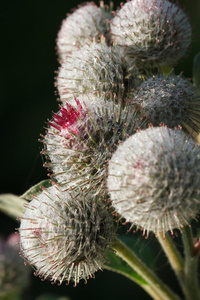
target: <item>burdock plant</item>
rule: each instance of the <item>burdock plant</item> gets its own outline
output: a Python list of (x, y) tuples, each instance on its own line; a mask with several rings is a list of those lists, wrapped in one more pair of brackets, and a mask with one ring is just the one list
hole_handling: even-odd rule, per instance
[(62, 192), (59, 186), (54, 185), (46, 189), (37, 197), (30, 202), (22, 218), (19, 232), (21, 237), (20, 244), (24, 259), (36, 269), (36, 274), (45, 279), (47, 278), (53, 282), (74, 281), (75, 285), (82, 279), (87, 280), (87, 278), (92, 277), (95, 271), (102, 268), (106, 258), (106, 251), (110, 248), (115, 237), (115, 230), (112, 216), (106, 208), (106, 204), (100, 195), (95, 197), (92, 191), (88, 193), (78, 190)]
[(179, 59), (184, 56), (191, 42), (192, 30), (187, 16), (178, 5), (167, 0), (136, 0), (134, 1), (130, 1), (124, 4), (122, 8), (117, 12), (115, 16), (111, 21), (111, 32), (112, 38), (116, 43), (122, 47), (126, 47), (129, 58), (137, 56), (145, 62), (152, 62), (163, 65), (166, 64), (173, 64)]
[[(57, 47), (60, 65), (55, 84), (60, 98), (59, 108), (46, 123), (41, 139), (43, 144), (44, 166), (48, 168), (50, 179), (37, 184), (20, 197), (9, 195), (1, 195), (0, 208), (12, 217), (18, 217), (20, 221), (19, 227), (21, 254), (27, 264), (32, 266), (37, 276), (59, 284), (73, 282), (75, 286), (82, 280), (86, 281), (98, 271), (105, 268), (122, 274), (138, 284), (155, 300), (200, 300), (200, 288), (198, 282), (198, 260), (200, 252), (199, 231), (197, 224), (200, 207), (200, 150), (198, 140), (200, 117), (198, 83), (198, 59), (195, 60), (195, 77), (193, 82), (182, 74), (176, 74), (172, 68), (177, 61), (185, 55), (191, 42), (192, 31), (188, 16), (178, 5), (167, 0), (132, 0), (122, 5), (115, 12), (111, 12), (112, 4), (108, 7), (101, 2), (99, 7), (93, 3), (87, 3), (77, 9), (64, 20), (57, 39)], [(147, 238), (151, 235), (157, 239), (166, 255), (182, 289), (181, 297), (177, 294), (139, 257), (134, 242), (131, 248), (122, 242), (124, 228), (135, 233), (138, 231)], [(182, 237), (184, 252), (179, 252), (174, 236)], [(193, 230), (191, 226), (194, 222), (197, 229)]]

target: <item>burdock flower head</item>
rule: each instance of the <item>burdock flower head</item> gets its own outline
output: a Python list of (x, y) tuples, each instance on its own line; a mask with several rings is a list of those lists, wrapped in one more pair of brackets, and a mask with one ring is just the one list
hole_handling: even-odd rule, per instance
[(20, 234), (20, 242), (22, 254), (26, 261), (37, 270), (35, 274), (40, 276), (43, 279), (48, 279), (54, 282), (61, 283), (65, 281), (74, 281), (75, 285), (82, 279), (86, 280), (94, 274), (97, 270), (102, 269), (106, 259), (106, 253), (110, 248), (115, 236), (116, 231), (114, 227), (112, 214), (108, 211), (104, 201), (100, 195), (95, 197), (92, 192), (87, 193), (77, 190), (70, 193), (61, 191), (58, 186), (53, 185), (34, 198), (29, 204), (23, 216), (19, 230)]
[(83, 108), (83, 107), (80, 102), (80, 101), (75, 98), (74, 97), (74, 101), (76, 104), (76, 109), (71, 105), (67, 103), (66, 103), (65, 107), (61, 106), (59, 113), (53, 113), (53, 120), (48, 122), (49, 123), (47, 124), (56, 129), (60, 132), (61, 136), (65, 137), (71, 146), (72, 147), (73, 140), (73, 136), (79, 136), (86, 137), (86, 133), (85, 128), (82, 128), (81, 124), (81, 120), (83, 121), (86, 117), (87, 112)]
[(145, 129), (128, 138), (117, 150), (113, 155), (109, 163), (108, 186), (113, 206), (118, 214), (119, 214), (129, 222), (146, 232), (152, 231), (158, 235), (161, 231), (164, 235), (168, 230), (172, 231), (176, 228), (180, 229), (182, 226), (190, 223), (192, 219), (196, 217), (200, 209), (200, 148), (192, 139), (187, 136), (179, 129), (175, 130), (163, 127)]
[(60, 98), (63, 103), (73, 101), (75, 95), (77, 97), (81, 94), (91, 92), (100, 96), (104, 96), (110, 100), (112, 94), (118, 102), (125, 98), (129, 89), (134, 88), (140, 83), (138, 79), (138, 71), (134, 64), (130, 66), (123, 57), (122, 51), (116, 51), (115, 47), (112, 48), (107, 46), (105, 42), (101, 39), (101, 43), (97, 44), (93, 43), (86, 45), (79, 50), (74, 52), (71, 56), (67, 58), (60, 68), (56, 84), (59, 92)]
[(108, 11), (101, 0), (101, 7), (99, 7), (93, 2), (88, 2), (82, 5), (64, 20), (58, 35), (57, 41), (58, 53), (63, 62), (69, 54), (88, 43), (94, 40), (97, 42), (100, 39), (101, 35), (104, 35), (109, 43), (110, 39), (109, 30), (109, 24), (108, 20), (111, 19), (112, 15), (109, 10)]
[(135, 119), (137, 113), (127, 108), (123, 109), (121, 105), (116, 104), (111, 101), (107, 101), (103, 98), (94, 97), (93, 95), (85, 95), (78, 98), (76, 107), (66, 104), (53, 118), (49, 123), (49, 127), (46, 134), (43, 138), (43, 142), (45, 146), (43, 152), (47, 159), (46, 166), (53, 171), (52, 176), (60, 183), (66, 185), (66, 187), (79, 185), (88, 188), (96, 188), (96, 193), (101, 192), (106, 188), (107, 161), (110, 159), (112, 154), (115, 150), (119, 141), (126, 139), (129, 134), (134, 134), (139, 126)]
[(119, 11), (111, 22), (111, 31), (114, 41), (121, 46), (127, 47), (127, 52), (130, 57), (137, 57), (142, 60), (155, 62), (161, 64), (173, 64), (180, 58), (184, 56), (191, 42), (191, 26), (186, 15), (179, 6), (167, 0), (132, 0), (124, 5)]
[(200, 128), (200, 98), (197, 93), (197, 89), (186, 79), (180, 76), (162, 75), (156, 75), (143, 82), (139, 87), (133, 98), (133, 103), (140, 106), (142, 112), (154, 126), (159, 126), (160, 123), (164, 122), (164, 124), (171, 128), (178, 127), (176, 126), (181, 125), (186, 131), (190, 128), (193, 132), (199, 132)]

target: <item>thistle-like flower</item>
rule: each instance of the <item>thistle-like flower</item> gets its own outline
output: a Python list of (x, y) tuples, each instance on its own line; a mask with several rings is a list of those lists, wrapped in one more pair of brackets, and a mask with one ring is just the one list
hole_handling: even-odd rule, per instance
[(105, 36), (108, 43), (110, 42), (109, 25), (108, 19), (109, 21), (112, 17), (112, 13), (102, 7), (98, 7), (94, 2), (88, 2), (82, 5), (64, 20), (61, 27), (60, 32), (59, 30), (57, 41), (58, 53), (62, 61), (65, 61), (66, 57), (74, 51), (88, 43), (94, 40), (96, 41), (100, 40), (101, 35)]
[(112, 95), (116, 97), (116, 101), (124, 99), (129, 89), (133, 89), (139, 85), (138, 73), (137, 69), (134, 65), (130, 66), (123, 57), (123, 52), (107, 46), (103, 40), (98, 44), (92, 43), (83, 47), (78, 51), (73, 52), (71, 56), (67, 58), (60, 68), (56, 84), (62, 103), (73, 101), (74, 97), (77, 97), (81, 94), (91, 92), (110, 99)]
[(29, 282), (30, 276), (30, 270), (24, 267), (23, 261), (19, 255), (19, 235), (14, 233), (9, 236), (7, 240), (0, 238), (0, 298), (3, 297), (10, 297), (14, 294), (20, 294), (24, 288), (26, 288)]
[(179, 129), (175, 130), (164, 127), (158, 127), (144, 130), (130, 137), (121, 145), (117, 149), (109, 163), (108, 178), (108, 188), (111, 196), (112, 204), (118, 214), (119, 214), (129, 222), (141, 229), (148, 234), (150, 230), (157, 234), (162, 232), (164, 236), (168, 230), (172, 231), (176, 228), (180, 229), (184, 225), (189, 224), (192, 219), (196, 217), (200, 209), (200, 150), (199, 146)]
[(77, 190), (71, 193), (62, 191), (58, 186), (53, 185), (34, 198), (29, 204), (23, 216), (19, 230), (20, 234), (20, 242), (22, 254), (25, 259), (36, 270), (35, 274), (40, 276), (43, 279), (48, 279), (55, 282), (74, 281), (75, 285), (82, 279), (86, 280), (94, 274), (98, 270), (102, 268), (106, 260), (106, 252), (110, 249), (115, 236), (115, 230), (113, 222), (113, 216), (107, 208), (105, 202), (101, 196), (94, 197), (92, 192), (87, 193)]
[(180, 76), (160, 75), (156, 75), (143, 82), (135, 93), (133, 103), (140, 106), (142, 112), (154, 126), (159, 126), (163, 121), (165, 125), (171, 128), (178, 127), (176, 126), (181, 125), (186, 131), (190, 128), (195, 132), (199, 132), (200, 128), (200, 98), (197, 94), (197, 89), (188, 81), (190, 80), (185, 79)]
[(119, 141), (126, 139), (128, 135), (134, 134), (139, 126), (135, 120), (137, 112), (133, 112), (132, 109), (122, 109), (122, 106), (110, 101), (90, 95), (83, 95), (77, 100), (77, 108), (68, 104), (59, 111), (49, 123), (49, 127), (46, 134), (43, 138), (43, 142), (45, 145), (44, 153), (48, 161), (45, 165), (53, 171), (52, 176), (61, 183), (69, 187), (78, 185), (83, 186), (89, 189), (92, 187), (96, 189), (96, 193), (103, 192), (106, 187), (107, 162), (116, 148)]
[(167, 64), (173, 64), (185, 54), (191, 42), (191, 26), (186, 15), (179, 6), (167, 0), (132, 0), (124, 5), (111, 22), (111, 31), (114, 41), (121, 46), (127, 47), (127, 52), (130, 57), (137, 57), (145, 61), (153, 61), (162, 65)]

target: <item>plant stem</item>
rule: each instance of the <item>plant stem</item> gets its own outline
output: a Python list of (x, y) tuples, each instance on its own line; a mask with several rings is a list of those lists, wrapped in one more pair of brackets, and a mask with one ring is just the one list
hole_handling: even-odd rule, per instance
[(198, 265), (198, 256), (194, 255), (195, 251), (194, 244), (194, 240), (191, 228), (188, 226), (183, 227), (183, 232), (182, 237), (184, 246), (185, 258), (185, 266), (184, 270), (185, 274), (185, 291), (186, 299), (189, 300), (200, 300), (200, 292), (198, 284), (198, 269), (197, 271)]
[(180, 300), (180, 298), (168, 287), (159, 279), (157, 275), (144, 264), (136, 255), (136, 254), (123, 243), (120, 240), (116, 239), (113, 245), (113, 249), (115, 250), (117, 255), (127, 262), (129, 266), (131, 266), (138, 274), (142, 276), (145, 280), (152, 288), (160, 298), (160, 300)]
[(178, 250), (175, 245), (172, 239), (168, 233), (166, 233), (164, 238), (161, 233), (157, 238), (171, 265), (171, 266), (175, 273), (178, 279), (181, 286), (184, 287), (184, 261)]

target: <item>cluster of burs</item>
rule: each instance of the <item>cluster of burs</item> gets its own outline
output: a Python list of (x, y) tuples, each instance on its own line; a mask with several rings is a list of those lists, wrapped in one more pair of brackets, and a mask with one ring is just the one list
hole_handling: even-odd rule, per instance
[(57, 40), (57, 49), (60, 65), (56, 82), (56, 86), (61, 104), (58, 112), (54, 114), (42, 139), (46, 161), (45, 165), (51, 171), (52, 186), (46, 188), (30, 202), (21, 221), (20, 236), (21, 251), (26, 261), (35, 268), (35, 273), (44, 279), (59, 283), (73, 281), (76, 285), (81, 278), (86, 280), (105, 264), (107, 254), (111, 249), (117, 234), (117, 221), (128, 222), (133, 229), (140, 229), (148, 236), (149, 232), (164, 236), (166, 232), (178, 229), (195, 219), (200, 209), (200, 149), (196, 139), (199, 129), (199, 99), (196, 89), (189, 80), (180, 75), (175, 75), (173, 69), (174, 64), (185, 55), (192, 40), (191, 26), (187, 16), (178, 5), (165, 0), (133, 0), (124, 4), (113, 13), (112, 8), (101, 2), (99, 7), (92, 2), (86, 3), (71, 14), (63, 21)]

